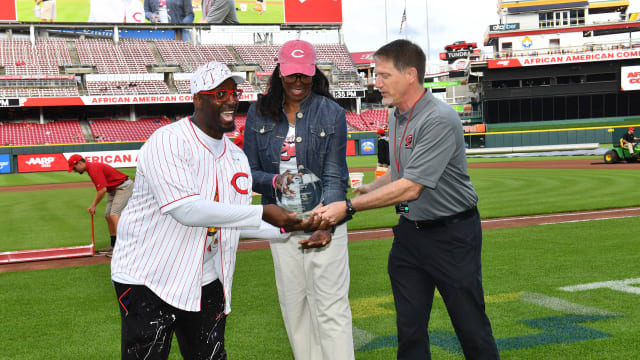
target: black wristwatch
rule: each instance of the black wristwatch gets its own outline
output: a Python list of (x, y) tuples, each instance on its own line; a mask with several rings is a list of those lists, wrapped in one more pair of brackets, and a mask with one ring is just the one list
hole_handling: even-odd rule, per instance
[(347, 199), (345, 200), (346, 204), (346, 214), (347, 216), (351, 216), (355, 214), (357, 210), (354, 207), (349, 199)]

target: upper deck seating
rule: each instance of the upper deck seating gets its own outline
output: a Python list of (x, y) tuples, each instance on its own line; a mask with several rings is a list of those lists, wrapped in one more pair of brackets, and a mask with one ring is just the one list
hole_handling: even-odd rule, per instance
[(183, 71), (189, 73), (194, 71), (199, 66), (206, 62), (200, 53), (196, 50), (194, 46), (187, 42), (175, 40), (160, 40), (156, 39), (154, 42), (164, 62), (168, 64), (176, 64), (180, 65)]
[(81, 63), (95, 65), (99, 73), (106, 74), (121, 74), (144, 73), (148, 72), (146, 66), (157, 62), (146, 40), (130, 39), (121, 39), (119, 45), (115, 45), (112, 40), (106, 39), (79, 39), (75, 41), (78, 56)]
[(271, 72), (275, 69), (276, 64), (276, 60), (280, 46), (274, 45), (234, 45), (233, 47), (241, 58), (245, 64), (257, 64), (261, 66), (264, 71)]
[(10, 75), (45, 75), (60, 74), (58, 66), (72, 63), (66, 40), (50, 39), (38, 39), (35, 46), (31, 46), (30, 42), (26, 40), (0, 40), (0, 65), (5, 66), (5, 74)]
[(336, 65), (336, 67), (342, 71), (355, 71), (355, 66), (352, 58), (350, 54), (344, 45), (334, 44), (313, 44), (317, 54), (317, 62), (330, 62)]

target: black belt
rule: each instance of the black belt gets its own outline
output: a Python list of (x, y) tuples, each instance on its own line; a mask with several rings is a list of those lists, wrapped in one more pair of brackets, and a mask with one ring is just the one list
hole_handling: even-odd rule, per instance
[(416, 221), (408, 219), (404, 216), (402, 217), (405, 221), (415, 225), (416, 229), (420, 230), (424, 229), (431, 228), (453, 224), (460, 222), (473, 216), (477, 213), (477, 208), (475, 205), (474, 207), (456, 214), (431, 220), (420, 220)]
[(127, 178), (118, 185), (115, 187), (118, 187), (122, 185), (129, 180), (129, 177), (125, 177)]

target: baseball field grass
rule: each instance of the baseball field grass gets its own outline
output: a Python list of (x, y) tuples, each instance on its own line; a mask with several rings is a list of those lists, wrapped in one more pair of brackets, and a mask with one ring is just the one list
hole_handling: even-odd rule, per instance
[[(90, 0), (56, 0), (56, 22), (87, 22), (89, 16), (90, 4)], [(19, 21), (28, 22), (37, 22), (41, 21), (40, 18), (34, 17), (33, 9), (36, 1), (30, 0), (17, 0), (16, 3)]]
[[(574, 292), (564, 291), (563, 287), (598, 282), (623, 280), (638, 277), (637, 259), (640, 243), (629, 235), (629, 230), (640, 226), (639, 218), (622, 219), (504, 229), (484, 231), (483, 270), (487, 309), (503, 359), (635, 359), (640, 352), (638, 323), (640, 316), (639, 295), (606, 287)], [(109, 264), (91, 266), (0, 274), (0, 310), (3, 344), (0, 359), (117, 359), (119, 350), (119, 316), (115, 295), (109, 279)], [(227, 347), (231, 359), (275, 359), (292, 358), (279, 311), (271, 257), (268, 249), (238, 253), (231, 314), (228, 320)], [(351, 274), (351, 299), (357, 359), (394, 359), (396, 341), (393, 305), (386, 269), (386, 259), (392, 242), (388, 239), (356, 242), (349, 245)], [(462, 359), (442, 301), (437, 297), (432, 313), (430, 329), (434, 359)], [(170, 359), (181, 359), (176, 347)]]
[[(241, 24), (280, 24), (284, 22), (284, 9), (283, 2), (269, 2), (267, 11), (261, 14), (253, 9), (255, 2), (245, 1), (237, 1), (237, 8), (241, 10), (237, 12), (238, 19)], [(89, 17), (90, 5), (90, 0), (56, 0), (56, 22), (87, 22)], [(40, 18), (35, 17), (33, 11), (35, 3), (33, 0), (16, 0), (19, 21), (28, 22), (39, 22)], [(200, 9), (194, 9), (194, 22), (199, 22), (202, 16)], [(245, 8), (242, 4), (246, 6), (246, 11), (241, 11)]]
[[(468, 170), (479, 195), (479, 207), (482, 218), (487, 218), (624, 207), (640, 205), (640, 198), (631, 196), (623, 189), (633, 189), (640, 181), (640, 172), (630, 169), (472, 169)], [(6, 204), (4, 217), (0, 217), (0, 227), (5, 235), (0, 238), (0, 251), (8, 251), (81, 245), (85, 245), (91, 242), (91, 220), (86, 210), (95, 196), (95, 189), (91, 187), (38, 191), (0, 193), (0, 202)], [(398, 220), (393, 207), (367, 211), (365, 215), (357, 216), (348, 224), (351, 230), (392, 227)], [(74, 173), (60, 172), (56, 173), (16, 174), (0, 176), (0, 185), (14, 185), (19, 182), (41, 184), (45, 181), (64, 181), (89, 180), (88, 176)], [(106, 225), (103, 216), (105, 201), (98, 206), (94, 221), (97, 249), (106, 246), (108, 241)], [(375, 167), (375, 159), (367, 158), (349, 161), (350, 168)], [(375, 176), (373, 171), (365, 171), (365, 184), (373, 180)], [(130, 176), (134, 176), (134, 169), (123, 169)]]
[[(640, 218), (624, 218), (490, 230), (484, 231), (483, 252), (483, 274), (487, 309), (503, 359), (636, 359), (639, 353), (640, 285), (637, 256), (640, 247), (633, 230), (640, 226)], [(0, 274), (0, 333), (4, 334), (0, 359), (115, 359), (119, 357), (119, 314), (107, 264)], [(557, 169), (469, 169), (480, 198), (479, 207), (483, 218), (633, 206), (640, 206), (640, 201), (634, 190), (640, 179), (637, 170), (620, 169), (569, 170)], [(269, 250), (238, 252), (231, 313), (228, 320), (227, 347), (231, 359), (273, 359), (292, 358), (281, 317), (275, 288), (272, 259)], [(87, 242), (91, 227), (85, 210), (95, 194), (93, 187), (0, 194), (4, 210), (0, 222), (0, 252), (12, 249), (64, 246)], [(351, 300), (357, 359), (394, 359), (396, 347), (394, 307), (386, 267), (391, 239), (350, 242)], [(438, 297), (434, 304), (430, 325), (433, 359), (462, 359), (444, 304)], [(350, 230), (394, 225), (397, 218), (391, 208), (359, 212), (349, 224)], [(106, 245), (106, 224), (99, 215), (96, 219), (96, 246)], [(350, 168), (375, 167), (375, 157), (349, 158)], [(78, 174), (48, 173), (50, 178), (75, 179), (84, 177)], [(11, 177), (0, 176), (0, 185), (16, 185)], [(35, 173), (19, 180), (41, 183)], [(365, 172), (365, 183), (373, 180), (374, 172)], [(170, 359), (181, 359), (176, 346)]]

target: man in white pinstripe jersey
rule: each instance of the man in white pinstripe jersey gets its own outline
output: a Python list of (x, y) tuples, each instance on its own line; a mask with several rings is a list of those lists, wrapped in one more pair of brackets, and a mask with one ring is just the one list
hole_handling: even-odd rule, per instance
[(200, 67), (192, 74), (191, 87), (195, 111), (193, 115), (157, 130), (140, 150), (133, 194), (122, 214), (118, 228), (118, 241), (114, 250), (111, 271), (122, 319), (121, 346), (121, 359), (166, 359), (169, 355), (172, 337), (176, 335), (184, 359), (227, 359), (224, 343), (225, 318), (230, 311), (231, 286), (239, 237), (279, 237), (284, 230), (294, 230), (309, 223), (302, 224), (294, 215), (274, 205), (251, 205), (251, 173), (247, 159), (243, 152), (226, 137), (226, 133), (234, 130), (234, 118), (241, 92), (236, 85), (244, 79), (232, 74), (225, 64), (210, 62)]

